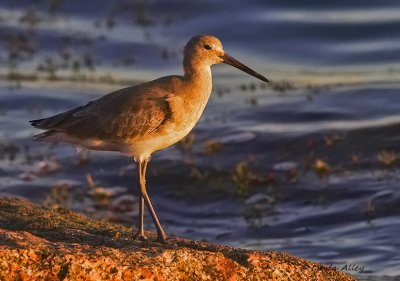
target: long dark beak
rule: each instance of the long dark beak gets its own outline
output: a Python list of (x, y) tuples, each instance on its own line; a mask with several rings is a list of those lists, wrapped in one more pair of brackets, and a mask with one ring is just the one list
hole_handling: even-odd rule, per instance
[(230, 65), (235, 67), (257, 78), (265, 82), (269, 82), (269, 80), (267, 78), (251, 69), (238, 61), (226, 53), (221, 57), (223, 58), (223, 62)]

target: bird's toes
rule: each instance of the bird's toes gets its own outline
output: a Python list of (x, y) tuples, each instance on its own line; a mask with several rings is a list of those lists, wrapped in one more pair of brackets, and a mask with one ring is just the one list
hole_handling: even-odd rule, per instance
[(156, 241), (163, 244), (167, 244), (168, 241), (167, 240), (168, 237), (167, 236), (164, 232), (163, 234), (158, 234)]
[(135, 240), (144, 241), (148, 241), (148, 239), (145, 235), (141, 233), (138, 233), (134, 235), (133, 239)]

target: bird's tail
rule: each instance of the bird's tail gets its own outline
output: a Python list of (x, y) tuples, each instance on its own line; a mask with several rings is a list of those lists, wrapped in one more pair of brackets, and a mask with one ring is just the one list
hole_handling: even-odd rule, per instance
[(31, 126), (36, 127), (38, 126), (40, 122), (44, 120), (45, 119), (37, 119), (35, 120), (30, 120), (29, 122)]

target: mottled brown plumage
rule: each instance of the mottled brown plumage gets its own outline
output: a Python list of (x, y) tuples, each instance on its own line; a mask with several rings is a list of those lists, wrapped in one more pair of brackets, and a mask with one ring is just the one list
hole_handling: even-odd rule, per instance
[(47, 131), (35, 136), (36, 140), (68, 142), (91, 149), (117, 151), (134, 157), (138, 166), (138, 184), (141, 197), (139, 211), (138, 237), (144, 237), (143, 224), (144, 202), (148, 207), (157, 229), (159, 240), (164, 241), (166, 236), (158, 220), (146, 191), (145, 180), (145, 174), (148, 161), (152, 153), (176, 143), (188, 134), (198, 121), (208, 101), (212, 88), (211, 65), (224, 62), (240, 69), (264, 81), (269, 81), (264, 77), (234, 59), (224, 52), (221, 42), (215, 36), (201, 35), (192, 38), (185, 47), (184, 58), (184, 76), (168, 76), (138, 85), (115, 91), (87, 104), (48, 118), (30, 121), (33, 126)]

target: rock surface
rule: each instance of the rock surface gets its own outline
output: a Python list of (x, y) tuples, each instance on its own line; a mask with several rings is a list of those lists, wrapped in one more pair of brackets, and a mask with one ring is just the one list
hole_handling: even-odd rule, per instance
[(353, 278), (332, 268), (279, 252), (269, 252), (251, 251), (178, 238), (171, 238), (168, 244), (161, 244), (153, 241), (155, 237), (154, 233), (148, 233), (149, 241), (136, 241), (132, 239), (134, 233), (133, 229), (104, 222), (92, 220), (68, 210), (50, 210), (19, 199), (2, 198), (0, 202), (0, 280), (354, 280)]

